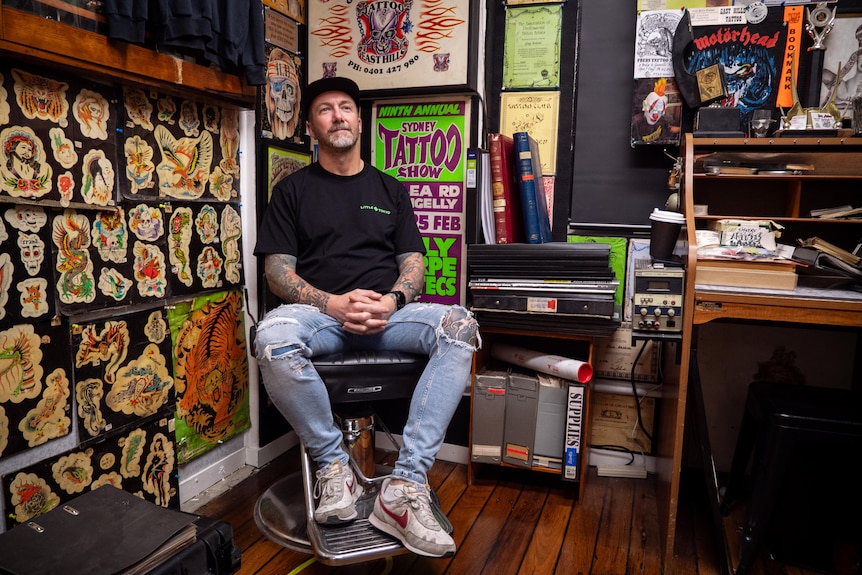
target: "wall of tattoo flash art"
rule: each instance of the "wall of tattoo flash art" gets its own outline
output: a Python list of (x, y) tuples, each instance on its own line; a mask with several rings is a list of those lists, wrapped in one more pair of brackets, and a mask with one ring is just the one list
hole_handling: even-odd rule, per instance
[(185, 95), (167, 94), (141, 87), (104, 84), (4, 59), (0, 64), (0, 482), (3, 490), (1, 531), (44, 512), (84, 491), (108, 482), (163, 506), (178, 508), (178, 466), (249, 427), (248, 364), (243, 322), (243, 279), (239, 157), (239, 108)]

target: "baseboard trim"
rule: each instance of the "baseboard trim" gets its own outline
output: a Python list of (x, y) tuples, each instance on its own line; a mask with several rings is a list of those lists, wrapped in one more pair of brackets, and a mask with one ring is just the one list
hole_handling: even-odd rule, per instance
[(298, 438), (295, 432), (291, 431), (290, 432), (270, 442), (263, 446), (255, 448), (246, 448), (246, 463), (256, 468), (260, 468), (299, 444)]
[(245, 448), (240, 448), (190, 476), (182, 478), (179, 483), (179, 498), (181, 506), (201, 493), (245, 466), (246, 458)]

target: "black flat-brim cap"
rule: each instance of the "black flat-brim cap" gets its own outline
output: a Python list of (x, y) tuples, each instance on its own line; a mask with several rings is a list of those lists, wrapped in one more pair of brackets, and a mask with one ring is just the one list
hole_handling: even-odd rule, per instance
[(360, 91), (357, 85), (353, 80), (343, 77), (328, 77), (319, 79), (309, 84), (303, 95), (305, 98), (305, 111), (307, 116), (315, 99), (321, 94), (332, 91), (339, 91), (347, 94), (354, 100), (358, 111), (361, 107), (360, 100)]

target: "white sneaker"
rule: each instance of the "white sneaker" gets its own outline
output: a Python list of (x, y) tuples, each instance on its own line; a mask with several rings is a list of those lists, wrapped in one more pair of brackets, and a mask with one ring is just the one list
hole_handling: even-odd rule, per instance
[(454, 554), (456, 547), (453, 539), (441, 526), (433, 514), (428, 493), (423, 487), (411, 482), (393, 485), (390, 480), (386, 480), (375, 502), (369, 521), (374, 527), (400, 540), (405, 547), (416, 554), (434, 557), (445, 557)]
[(340, 460), (336, 460), (325, 468), (316, 472), (317, 479), (314, 489), (314, 497), (320, 500), (314, 514), (315, 521), (324, 524), (336, 524), (351, 521), (357, 517), (356, 502), (364, 490), (358, 482), (349, 466), (343, 466)]

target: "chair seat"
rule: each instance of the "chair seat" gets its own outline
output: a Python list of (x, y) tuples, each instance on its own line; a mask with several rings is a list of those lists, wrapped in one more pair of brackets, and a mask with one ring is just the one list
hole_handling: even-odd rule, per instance
[(312, 362), (326, 386), (333, 404), (409, 398), (427, 363), (427, 356), (391, 351), (372, 351), (354, 350), (346, 352), (329, 354), (313, 357)]

